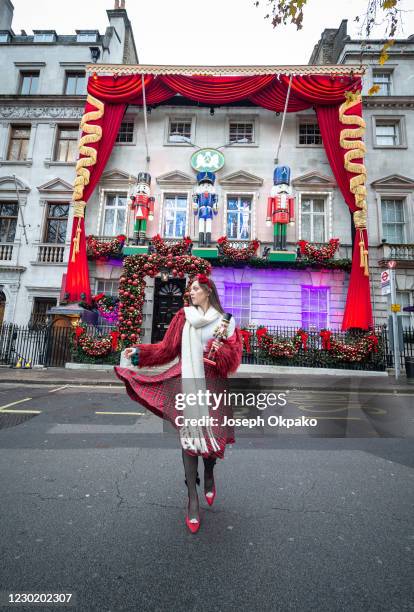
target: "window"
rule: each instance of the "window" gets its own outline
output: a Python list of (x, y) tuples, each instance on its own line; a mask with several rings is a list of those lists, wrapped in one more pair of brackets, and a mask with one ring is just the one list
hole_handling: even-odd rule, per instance
[(108, 295), (116, 296), (117, 298), (119, 291), (119, 280), (106, 280), (96, 279), (96, 293), (104, 293)]
[(50, 244), (61, 244), (65, 242), (69, 209), (69, 204), (62, 204), (48, 204), (46, 223), (44, 238), (45, 243)]
[(46, 324), (47, 320), (47, 313), (49, 309), (57, 305), (57, 298), (41, 297), (35, 297), (33, 303), (33, 307), (31, 317), (29, 323), (30, 326), (41, 326)]
[(301, 121), (299, 124), (299, 145), (322, 145), (322, 139), (319, 127), (317, 121)]
[(252, 202), (252, 196), (247, 196), (227, 195), (226, 222), (226, 235), (229, 239), (242, 240), (251, 240), (251, 224)]
[(51, 42), (55, 42), (55, 33), (51, 31), (52, 32), (34, 32), (34, 42), (37, 43), (42, 42), (40, 43)]
[(8, 32), (0, 32), (0, 43), (6, 43), (10, 42), (10, 33)]
[(70, 95), (82, 95), (86, 94), (86, 77), (84, 72), (66, 72), (65, 94)]
[(127, 194), (119, 194), (117, 195), (107, 195), (104, 214), (103, 233), (104, 236), (117, 236), (125, 231), (127, 205)]
[(20, 94), (25, 95), (32, 95), (37, 94), (38, 90), (39, 76), (40, 75), (39, 70), (35, 72), (21, 72), (20, 90)]
[(379, 95), (387, 96), (391, 95), (391, 72), (387, 71), (373, 70), (373, 84), (379, 86), (380, 88), (376, 95)]
[(224, 292), (223, 307), (226, 312), (231, 312), (239, 326), (246, 326), (249, 324), (251, 317), (251, 284), (247, 283), (230, 283), (224, 282)]
[(61, 162), (75, 162), (78, 157), (78, 138), (79, 132), (78, 127), (64, 126), (58, 126), (55, 150), (54, 160)]
[(395, 120), (377, 119), (375, 127), (375, 137), (377, 146), (399, 146), (402, 144), (401, 133), (401, 126), (399, 120)]
[(397, 303), (401, 305), (401, 311), (396, 315), (401, 318), (401, 321), (403, 329), (411, 328), (412, 315), (408, 312), (404, 312), (403, 309), (408, 306), (412, 306), (410, 298), (410, 291), (397, 291), (396, 293)]
[(18, 204), (10, 202), (11, 203), (3, 202), (0, 205), (0, 243), (10, 243), (14, 242), (17, 224), (18, 214)]
[(10, 138), (7, 157), (7, 160), (14, 161), (23, 161), (27, 159), (28, 147), (30, 138), (31, 128), (30, 126), (11, 126)]
[(254, 143), (255, 138), (254, 129), (254, 121), (230, 121), (229, 126), (229, 144), (250, 144)]
[(317, 243), (321, 243), (325, 241), (325, 201), (323, 198), (303, 196), (302, 196), (301, 200), (301, 239)]
[(302, 317), (302, 327), (307, 330), (319, 330), (328, 327), (328, 287), (301, 286)]
[(192, 130), (192, 119), (175, 119), (169, 118), (168, 138), (168, 142), (173, 143), (180, 143), (191, 142)]
[(388, 199), (381, 199), (382, 227), (383, 238), (389, 243), (403, 244), (405, 242), (404, 233), (404, 202), (403, 198), (398, 198)]
[(96, 42), (97, 40), (97, 32), (95, 31), (90, 31), (92, 32), (86, 31), (77, 31), (77, 42), (86, 43)]
[(134, 121), (127, 121), (121, 123), (119, 131), (116, 139), (116, 143), (133, 143), (134, 133)]
[(166, 238), (180, 238), (184, 237), (186, 231), (187, 217), (187, 195), (183, 194), (170, 194), (164, 196), (164, 212), (163, 235)]

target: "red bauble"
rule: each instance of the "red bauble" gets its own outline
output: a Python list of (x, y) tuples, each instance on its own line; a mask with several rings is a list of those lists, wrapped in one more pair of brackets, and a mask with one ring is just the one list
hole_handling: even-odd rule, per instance
[(129, 326), (133, 325), (132, 324), (132, 322), (133, 321), (129, 320), (125, 323)]
[(127, 335), (123, 333), (122, 335), (121, 333), (121, 339), (124, 340), (125, 340), (127, 336), (125, 336)]
[(172, 271), (172, 273), (175, 277), (176, 276), (178, 271), (176, 271), (178, 270), (174, 268)]
[(131, 334), (131, 340), (135, 340), (137, 337), (135, 333), (133, 334)]
[(120, 279), (120, 282), (125, 282), (127, 280), (126, 277), (122, 276)]

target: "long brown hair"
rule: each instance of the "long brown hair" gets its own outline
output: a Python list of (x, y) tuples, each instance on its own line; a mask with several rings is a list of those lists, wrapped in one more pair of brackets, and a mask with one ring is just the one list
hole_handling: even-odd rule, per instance
[[(191, 285), (196, 281), (197, 281), (201, 288), (205, 290), (207, 294), (208, 293), (210, 305), (214, 307), (216, 310), (222, 314), (224, 314), (224, 310), (221, 304), (216, 285), (212, 279), (208, 279), (209, 283), (203, 283), (196, 277), (189, 286), (189, 290), (191, 289)], [(191, 299), (191, 297), (189, 294), (189, 302), (191, 306), (194, 306)]]

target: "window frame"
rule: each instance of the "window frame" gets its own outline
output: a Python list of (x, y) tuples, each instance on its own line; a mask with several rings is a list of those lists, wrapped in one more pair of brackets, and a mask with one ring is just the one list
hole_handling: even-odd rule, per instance
[[(397, 313), (397, 317), (401, 317), (401, 322), (403, 323), (404, 319), (408, 320), (408, 327), (414, 327), (414, 312), (403, 312), (403, 305), (401, 299), (401, 294), (408, 294), (408, 306), (414, 306), (414, 290), (402, 290), (396, 289), (396, 302), (401, 305), (401, 311)], [(405, 329), (403, 325), (403, 329)]]
[[(52, 163), (57, 164), (66, 164), (71, 165), (76, 164), (78, 157), (78, 151), (76, 151), (75, 158), (71, 161), (58, 159), (58, 148), (61, 141), (60, 136), (61, 132), (67, 130), (72, 130), (77, 132), (76, 142), (76, 146), (79, 140), (79, 124), (70, 124), (58, 123), (55, 127), (55, 133), (53, 149), (53, 154)], [(68, 142), (73, 142), (73, 139), (62, 139)]]
[(183, 237), (171, 236), (166, 237), (164, 232), (165, 222), (165, 211), (166, 209), (165, 204), (167, 198), (173, 196), (176, 198), (182, 196), (187, 199), (186, 214), (186, 220), (184, 232), (183, 236), (187, 236), (189, 234), (190, 214), (191, 211), (190, 206), (190, 192), (187, 190), (170, 190), (166, 189), (166, 190), (162, 192), (162, 210), (160, 216), (160, 222), (159, 233), (163, 238), (168, 239), (175, 240), (179, 240)]
[[(407, 149), (407, 139), (406, 128), (405, 115), (372, 115), (372, 127), (373, 149)], [(382, 124), (393, 124), (397, 125), (397, 129), (399, 130), (400, 144), (387, 145), (381, 144), (377, 144), (377, 125)]]
[[(30, 150), (30, 145), (32, 134), (32, 125), (25, 123), (11, 123), (9, 126), (9, 131), (7, 145), (6, 153), (6, 157), (5, 161), (11, 163), (18, 162), (22, 163), (26, 163), (31, 160), (29, 156)], [(23, 158), (13, 159), (10, 158), (11, 145), (13, 138), (13, 131), (15, 130), (24, 129), (29, 129), (29, 136), (27, 140), (27, 149), (26, 157)], [(27, 139), (19, 139), (17, 140), (25, 140)], [(21, 153), (21, 147), (20, 150)]]
[[(252, 319), (252, 290), (253, 282), (239, 282), (223, 281), (223, 295), (222, 300), (223, 304), (223, 308), (227, 311), (231, 312), (233, 308), (234, 296), (232, 296), (232, 305), (230, 306), (226, 303), (225, 299), (226, 291), (226, 286), (233, 287), (231, 288), (239, 287), (242, 289), (248, 287), (250, 291), (249, 291), (248, 314), (248, 318), (247, 323), (237, 322), (237, 326), (243, 327), (249, 325)], [(248, 310), (242, 305), (245, 303), (241, 301), (240, 306), (240, 310)]]
[[(172, 114), (166, 115), (165, 119), (164, 132), (164, 146), (192, 147), (195, 143), (196, 125), (196, 115), (192, 114), (183, 113), (181, 114)], [(189, 142), (170, 142), (170, 126), (171, 122), (191, 122), (191, 136)]]
[[(391, 193), (387, 194), (382, 193), (378, 194), (379, 198), (379, 224), (380, 236), (381, 242), (391, 245), (400, 244), (409, 244), (409, 219), (407, 201), (407, 195), (395, 195)], [(385, 236), (384, 231), (383, 208), (383, 200), (391, 200), (398, 201), (402, 201), (403, 222), (402, 221), (403, 240), (402, 242), (389, 242)]]
[[(67, 241), (68, 235), (68, 228), (70, 217), (70, 203), (66, 201), (47, 200), (45, 203), (45, 213), (43, 229), (42, 236), (42, 244), (52, 245), (57, 246), (65, 246)], [(47, 237), (49, 224), (49, 221), (54, 219), (60, 221), (66, 220), (66, 227), (65, 236), (62, 242), (57, 241), (53, 242), (47, 241)], [(54, 217), (49, 214), (51, 206), (67, 206), (68, 208), (67, 217)]]
[[(137, 127), (136, 123), (137, 119), (136, 117), (129, 116), (125, 116), (127, 117), (124, 117), (120, 125), (119, 131), (117, 135), (117, 137), (114, 144), (116, 146), (135, 146), (137, 142), (136, 137), (137, 139)], [(118, 142), (117, 140), (122, 124), (132, 124), (133, 126), (132, 137), (132, 141), (130, 142)]]
[[(74, 96), (82, 96), (86, 97), (87, 93), (87, 76), (85, 71), (79, 70), (71, 70), (67, 69), (69, 70), (65, 70), (65, 75), (64, 84), (63, 95)], [(75, 93), (68, 93), (67, 91), (69, 79), (75, 77), (76, 77), (76, 84), (77, 86), (78, 78), (83, 77), (85, 85), (85, 90), (81, 93), (76, 93), (76, 87), (75, 88)]]
[[(14, 219), (16, 220), (16, 222), (13, 240), (11, 241), (2, 241), (0, 234), (0, 244), (14, 244), (16, 241), (16, 237), (18, 225), (19, 213), (19, 202), (16, 200), (9, 200), (0, 198), (0, 220), (4, 219), (8, 219), (9, 223), (7, 233), (8, 234), (10, 227), (10, 221)], [(3, 205), (15, 205), (17, 208), (17, 213), (15, 217), (1, 214), (1, 209)]]
[[(307, 198), (312, 199), (324, 199), (324, 239), (321, 243), (326, 243), (332, 236), (332, 192), (316, 192), (304, 191), (297, 193), (298, 199), (298, 240), (307, 239), (303, 237), (302, 230), (302, 200)], [(311, 221), (312, 230), (311, 228), (311, 237), (313, 233), (313, 225)], [(314, 237), (308, 242), (315, 242)]]
[[(102, 215), (99, 215), (98, 224), (98, 232), (101, 236), (108, 237), (115, 237), (120, 234), (126, 234), (126, 230), (128, 222), (129, 207), (128, 194), (128, 190), (120, 190), (108, 189), (103, 191), (103, 198)], [(108, 208), (113, 208), (116, 210), (123, 208), (119, 206), (113, 207), (107, 207), (108, 197), (114, 197), (119, 198), (124, 197), (126, 201), (125, 208), (125, 217), (124, 221), (123, 228), (116, 232), (109, 235), (104, 233), (105, 225), (105, 213)], [(115, 227), (116, 225), (115, 221), (114, 223)]]
[[(21, 69), (19, 73), (18, 91), (18, 95), (25, 96), (34, 96), (39, 94), (40, 74), (40, 69), (31, 69)], [(31, 91), (31, 86), (29, 93), (23, 93), (23, 87), (24, 79), (30, 75), (33, 77), (33, 75), (37, 75), (37, 85), (35, 93)], [(32, 80), (31, 83), (32, 85)]]
[(310, 148), (323, 149), (324, 147), (321, 135), (321, 144), (304, 144), (300, 143), (300, 126), (307, 124), (316, 124), (319, 128), (319, 123), (318, 123), (316, 115), (304, 115), (296, 114), (296, 148)]
[[(243, 241), (247, 242), (253, 240), (255, 235), (255, 198), (256, 194), (253, 192), (245, 192), (237, 191), (231, 192), (229, 191), (224, 194), (223, 221), (223, 235), (227, 237), (230, 242), (238, 242)], [(250, 238), (229, 238), (227, 235), (227, 224), (228, 202), (228, 198), (251, 198), (250, 221)]]
[(371, 78), (373, 86), (377, 84), (375, 81), (375, 75), (380, 73), (389, 75), (389, 93), (385, 94), (379, 92), (375, 95), (381, 96), (388, 97), (393, 95), (393, 76), (394, 70), (386, 67), (377, 66), (373, 66), (372, 71)]
[[(111, 279), (101, 278), (95, 278), (95, 294), (97, 294), (102, 292), (106, 294), (107, 295), (111, 295), (117, 297), (119, 296), (119, 278), (115, 279), (109, 278)], [(109, 293), (104, 289), (100, 289), (99, 287), (99, 283), (103, 283), (105, 288), (105, 284), (110, 283), (115, 287), (117, 288), (116, 292), (112, 294), (112, 289)]]
[[(300, 296), (301, 304), (301, 327), (307, 331), (318, 331), (325, 328), (330, 329), (330, 307), (331, 299), (330, 293), (331, 287), (326, 285), (318, 285), (318, 286), (306, 284), (300, 284), (301, 292)], [(312, 308), (308, 311), (304, 311), (302, 306), (303, 300), (303, 290), (305, 289), (315, 290), (317, 291), (322, 289), (326, 290), (326, 325), (315, 330), (305, 326), (304, 325), (303, 313), (306, 312), (312, 313)], [(318, 308), (318, 319), (320, 312)], [(318, 300), (318, 306), (319, 304), (319, 298)]]
[[(236, 115), (237, 114), (233, 114), (226, 116), (225, 137), (226, 147), (235, 148), (245, 147), (250, 148), (259, 147), (259, 115), (245, 114), (247, 115), (242, 114)], [(232, 143), (230, 140), (230, 125), (233, 123), (253, 123), (253, 142), (249, 143)]]

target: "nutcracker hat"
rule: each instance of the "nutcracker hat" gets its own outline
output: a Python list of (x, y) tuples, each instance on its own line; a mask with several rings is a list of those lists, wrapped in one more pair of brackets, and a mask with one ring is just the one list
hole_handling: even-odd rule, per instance
[(213, 186), (216, 178), (215, 173), (208, 171), (203, 171), (197, 173), (196, 179), (198, 183), (199, 184), (203, 182), (210, 182)]
[(149, 187), (151, 184), (151, 176), (149, 173), (143, 172), (139, 172), (137, 178), (137, 183), (140, 184), (140, 183), (147, 184)]
[(273, 177), (273, 181), (274, 185), (278, 185), (283, 184), (290, 185), (290, 174), (291, 172), (290, 167), (286, 166), (276, 166), (274, 172)]

